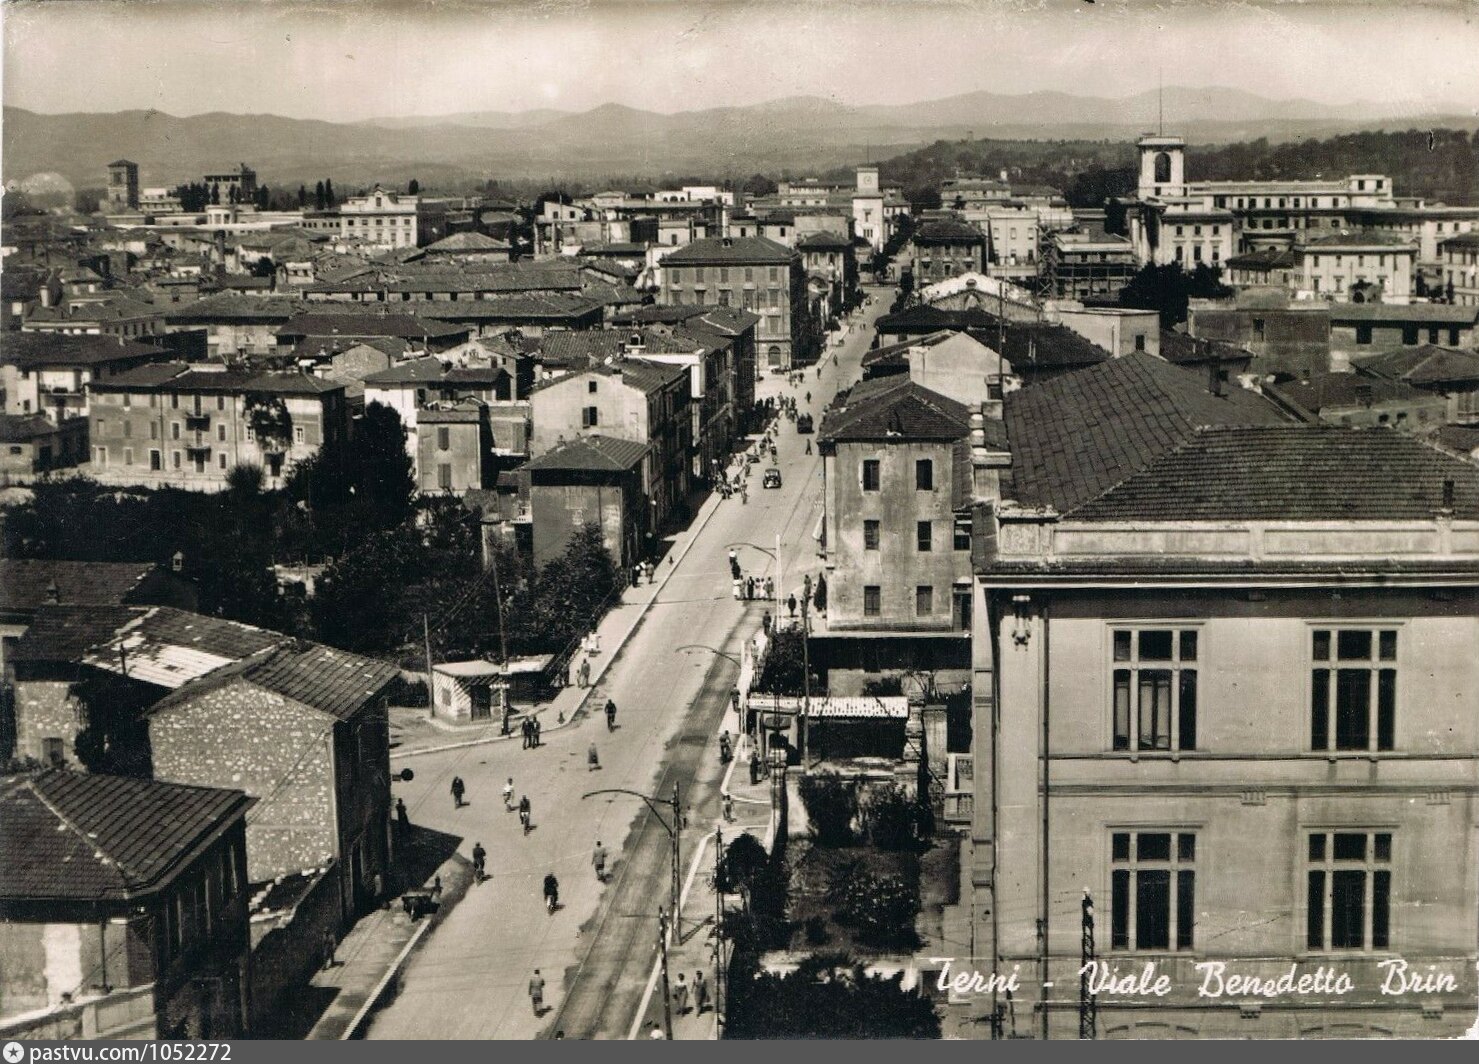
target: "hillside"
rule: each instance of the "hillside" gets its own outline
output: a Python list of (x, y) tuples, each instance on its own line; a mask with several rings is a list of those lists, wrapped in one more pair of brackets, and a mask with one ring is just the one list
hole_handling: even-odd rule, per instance
[[(122, 156), (139, 162), (143, 185), (174, 184), (241, 160), (250, 163), (269, 186), (292, 186), (330, 175), (344, 188), (378, 180), (398, 184), (413, 176), (430, 188), (499, 179), (591, 179), (620, 174), (705, 173), (720, 179), (767, 171), (809, 173), (907, 151), (937, 140), (988, 137), (999, 140), (1129, 140), (1156, 122), (1154, 93), (1113, 100), (1041, 91), (1022, 95), (974, 93), (934, 101), (888, 106), (853, 106), (822, 97), (793, 97), (759, 104), (662, 114), (611, 103), (588, 111), (470, 112), (443, 116), (386, 118), (354, 123), (292, 119), (269, 115), (209, 114), (180, 117), (156, 111), (46, 115), (11, 107), (4, 108), (4, 177), (10, 181), (40, 172), (57, 172), (78, 187), (99, 186), (107, 162)], [(1167, 88), (1164, 106), (1167, 124), (1200, 144), (1266, 139), (1276, 142), (1374, 129), (1440, 126), (1469, 130), (1479, 125), (1474, 116), (1383, 116), (1381, 110), (1357, 103), (1336, 107), (1304, 101), (1276, 101), (1232, 90)]]

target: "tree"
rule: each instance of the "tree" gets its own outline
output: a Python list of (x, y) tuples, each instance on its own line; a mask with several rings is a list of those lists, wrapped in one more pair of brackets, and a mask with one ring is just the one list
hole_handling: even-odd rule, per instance
[[(802, 695), (805, 689), (804, 678), (804, 649), (802, 632), (789, 629), (774, 633), (767, 650), (763, 669), (754, 686), (755, 690), (767, 694)], [(813, 668), (811, 688), (815, 692), (823, 689), (819, 672)]]
[(854, 824), (859, 814), (858, 786), (856, 782), (845, 778), (832, 771), (809, 773), (801, 777), (799, 791), (811, 828), (812, 836), (818, 845), (833, 847), (850, 845), (855, 839)]
[(261, 449), (269, 453), (284, 453), (291, 447), (293, 439), (293, 422), (284, 400), (278, 395), (249, 394), (244, 403), (244, 417)]
[(1169, 329), (1186, 320), (1190, 298), (1227, 298), (1233, 291), (1220, 283), (1221, 270), (1201, 263), (1189, 274), (1176, 264), (1148, 264), (1120, 291), (1119, 302), (1121, 306), (1159, 311), (1162, 328)]
[(340, 558), (326, 570), (317, 583), (314, 597), (310, 603), (310, 616), (317, 639), (342, 648), (363, 653), (380, 653), (393, 650), (409, 636), (409, 620), (403, 607), (404, 575), (413, 571), (421, 549), (414, 531), (406, 526), (374, 532), (361, 545)]
[(919, 941), (914, 925), (921, 907), (917, 880), (898, 874), (877, 875), (869, 871), (860, 862), (839, 875), (831, 891), (837, 906), (837, 921), (856, 928), (862, 938), (872, 944), (887, 947), (911, 947)]
[(764, 174), (756, 173), (747, 178), (740, 187), (742, 191), (751, 196), (767, 196), (775, 194), (778, 190), (778, 186), (776, 182)]
[(300, 187), (297, 193), (297, 205), (299, 209), (305, 208), (307, 203), (307, 191), (305, 185), (300, 184)]
[(803, 959), (792, 973), (782, 975), (760, 969), (753, 953), (740, 954), (728, 984), (730, 991), (723, 1037), (734, 1039), (919, 1039), (940, 1037), (940, 1022), (928, 997), (902, 987), (903, 972), (890, 976), (869, 975), (861, 963), (844, 954), (820, 954)]
[(921, 802), (896, 782), (871, 789), (863, 799), (860, 806), (860, 818), (870, 842), (879, 849), (890, 851), (906, 851), (917, 850), (925, 838), (928, 823)]
[(419, 194), (420, 190), (419, 180), (412, 178), (408, 184), (408, 195), (415, 196)]
[(416, 489), (412, 460), (406, 450), (404, 425), (395, 409), (377, 402), (370, 402), (357, 426), (351, 453), (351, 483), (365, 506), (374, 528), (392, 528), (406, 521), (413, 514)]
[(252, 275), (258, 277), (271, 277), (275, 275), (276, 271), (276, 265), (270, 257), (264, 256), (252, 264), (251, 271)]
[(220, 205), (220, 188), (219, 184), (214, 184), (210, 186), (210, 197), (209, 202), (213, 205)]
[(337, 203), (331, 179), (326, 178), (324, 182), (324, 200), (326, 208), (331, 209), (336, 207)]
[(74, 197), (74, 208), (78, 213), (90, 215), (99, 211), (103, 194), (101, 190), (89, 189), (78, 189)]

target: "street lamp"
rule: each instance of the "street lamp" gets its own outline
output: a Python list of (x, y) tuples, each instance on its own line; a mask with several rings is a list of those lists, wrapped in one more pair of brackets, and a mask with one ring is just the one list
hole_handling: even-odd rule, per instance
[[(680, 785), (675, 782), (671, 799), (654, 798), (633, 790), (618, 788), (601, 789), (583, 794), (581, 800), (603, 794), (627, 794), (638, 798), (645, 802), (653, 816), (669, 835), (671, 842), (671, 876), (670, 889), (672, 920), (675, 926), (680, 918), (680, 834), (683, 824), (680, 801)], [(669, 806), (672, 814), (672, 824), (665, 820), (659, 809), (660, 805)]]

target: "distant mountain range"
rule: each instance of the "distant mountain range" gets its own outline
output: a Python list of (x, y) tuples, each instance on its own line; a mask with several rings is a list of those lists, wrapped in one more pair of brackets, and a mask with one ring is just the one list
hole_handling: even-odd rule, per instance
[(139, 162), (143, 185), (173, 185), (245, 160), (270, 187), (294, 186), (330, 176), (342, 187), (379, 181), (399, 185), (413, 177), (429, 188), (495, 179), (636, 177), (687, 174), (742, 177), (758, 171), (819, 171), (904, 151), (943, 138), (1130, 140), (1156, 125), (1162, 107), (1165, 127), (1200, 143), (1321, 137), (1367, 129), (1479, 128), (1479, 110), (1452, 106), (1414, 114), (1365, 103), (1330, 105), (1307, 100), (1274, 100), (1234, 89), (1167, 87), (1160, 101), (1154, 91), (1116, 100), (1046, 91), (1015, 95), (979, 92), (913, 104), (855, 106), (820, 97), (790, 97), (755, 105), (660, 114), (610, 103), (587, 111), (474, 112), (426, 117), (390, 117), (347, 123), (223, 113), (179, 117), (156, 111), (51, 115), (4, 107), (3, 166), (7, 182), (41, 172), (57, 172), (78, 187), (100, 187), (107, 163), (121, 156)]

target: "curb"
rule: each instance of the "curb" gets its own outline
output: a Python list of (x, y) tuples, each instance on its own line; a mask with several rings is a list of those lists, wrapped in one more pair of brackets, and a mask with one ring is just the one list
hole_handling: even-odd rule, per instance
[[(683, 559), (718, 508), (719, 496), (711, 496), (713, 505), (687, 529), (688, 535), (686, 541), (670, 558), (670, 563), (664, 566), (666, 571), (651, 598), (644, 603), (631, 626), (607, 657), (601, 671), (592, 677), (592, 683), (570, 714), (565, 723), (552, 726), (549, 731), (558, 731), (572, 726), (583, 713), (596, 685), (610, 670), (626, 645), (641, 626), (650, 610)], [(511, 733), (411, 750), (389, 752), (389, 759), (393, 760), (450, 751), (509, 740), (516, 737)], [(536, 712), (546, 713), (549, 707)]]
[(408, 956), (433, 925), (429, 917), (419, 926), (374, 987), (343, 1033), (339, 1036), (339, 1040), (354, 1040), (370, 1014), (384, 996), (391, 983), (399, 974)]

